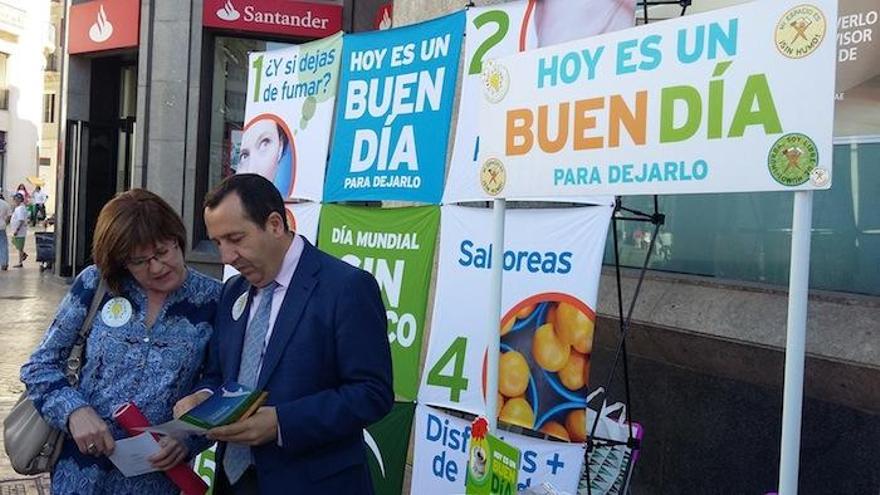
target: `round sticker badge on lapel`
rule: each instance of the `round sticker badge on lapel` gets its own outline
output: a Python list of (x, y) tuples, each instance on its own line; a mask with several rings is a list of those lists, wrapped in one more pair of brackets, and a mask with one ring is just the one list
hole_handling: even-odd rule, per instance
[(246, 291), (238, 297), (233, 305), (232, 310), (232, 316), (234, 321), (238, 321), (242, 315), (246, 307), (248, 298), (248, 292)]
[(125, 297), (114, 297), (104, 305), (101, 312), (101, 316), (104, 323), (110, 327), (117, 328), (122, 326), (129, 322), (133, 314), (132, 305)]

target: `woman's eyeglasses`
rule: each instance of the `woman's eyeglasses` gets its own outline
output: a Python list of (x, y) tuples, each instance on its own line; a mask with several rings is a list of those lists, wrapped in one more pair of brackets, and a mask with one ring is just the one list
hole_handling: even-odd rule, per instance
[(175, 243), (172, 244), (163, 246), (158, 246), (153, 255), (146, 257), (142, 257), (129, 259), (126, 263), (129, 270), (136, 270), (134, 271), (145, 269), (154, 260), (155, 260), (161, 263), (166, 263), (171, 262), (174, 252), (179, 246)]

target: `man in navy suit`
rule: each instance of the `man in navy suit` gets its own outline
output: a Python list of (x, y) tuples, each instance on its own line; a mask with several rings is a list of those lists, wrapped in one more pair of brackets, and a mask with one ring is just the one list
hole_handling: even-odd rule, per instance
[[(368, 273), (321, 252), (288, 228), (283, 200), (271, 182), (256, 174), (240, 174), (228, 178), (206, 197), (204, 216), (208, 234), (218, 247), (223, 261), (241, 273), (224, 284), (209, 348), (205, 376), (199, 388), (215, 389), (229, 379), (268, 392), (268, 403), (247, 420), (210, 430), (208, 437), (219, 441), (215, 493), (273, 493), (372, 494), (362, 429), (386, 416), (393, 404), (391, 356), (387, 338), (385, 310), (376, 280)], [(174, 408), (177, 416), (211, 396), (208, 390), (201, 390), (181, 400)]]

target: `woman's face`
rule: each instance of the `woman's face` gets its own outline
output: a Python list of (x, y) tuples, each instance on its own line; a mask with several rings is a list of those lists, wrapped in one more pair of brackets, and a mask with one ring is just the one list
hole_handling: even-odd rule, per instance
[(126, 263), (127, 268), (133, 277), (142, 288), (149, 292), (170, 293), (182, 286), (186, 278), (187, 274), (182, 251), (175, 240), (157, 242), (155, 245), (141, 247), (134, 249)]
[(268, 118), (253, 123), (244, 133), (242, 139), (238, 173), (256, 173), (270, 180), (274, 180), (283, 146), (279, 135), (279, 131), (276, 123)]

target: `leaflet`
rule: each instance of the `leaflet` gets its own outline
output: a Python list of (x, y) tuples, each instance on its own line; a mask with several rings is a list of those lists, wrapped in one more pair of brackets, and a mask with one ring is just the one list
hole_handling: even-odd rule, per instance
[(124, 439), (116, 440), (115, 445), (114, 452), (108, 456), (111, 461), (122, 474), (126, 477), (131, 477), (157, 471), (152, 465), (148, 459), (160, 451), (161, 447), (154, 437), (148, 433), (142, 433), (136, 436)]

